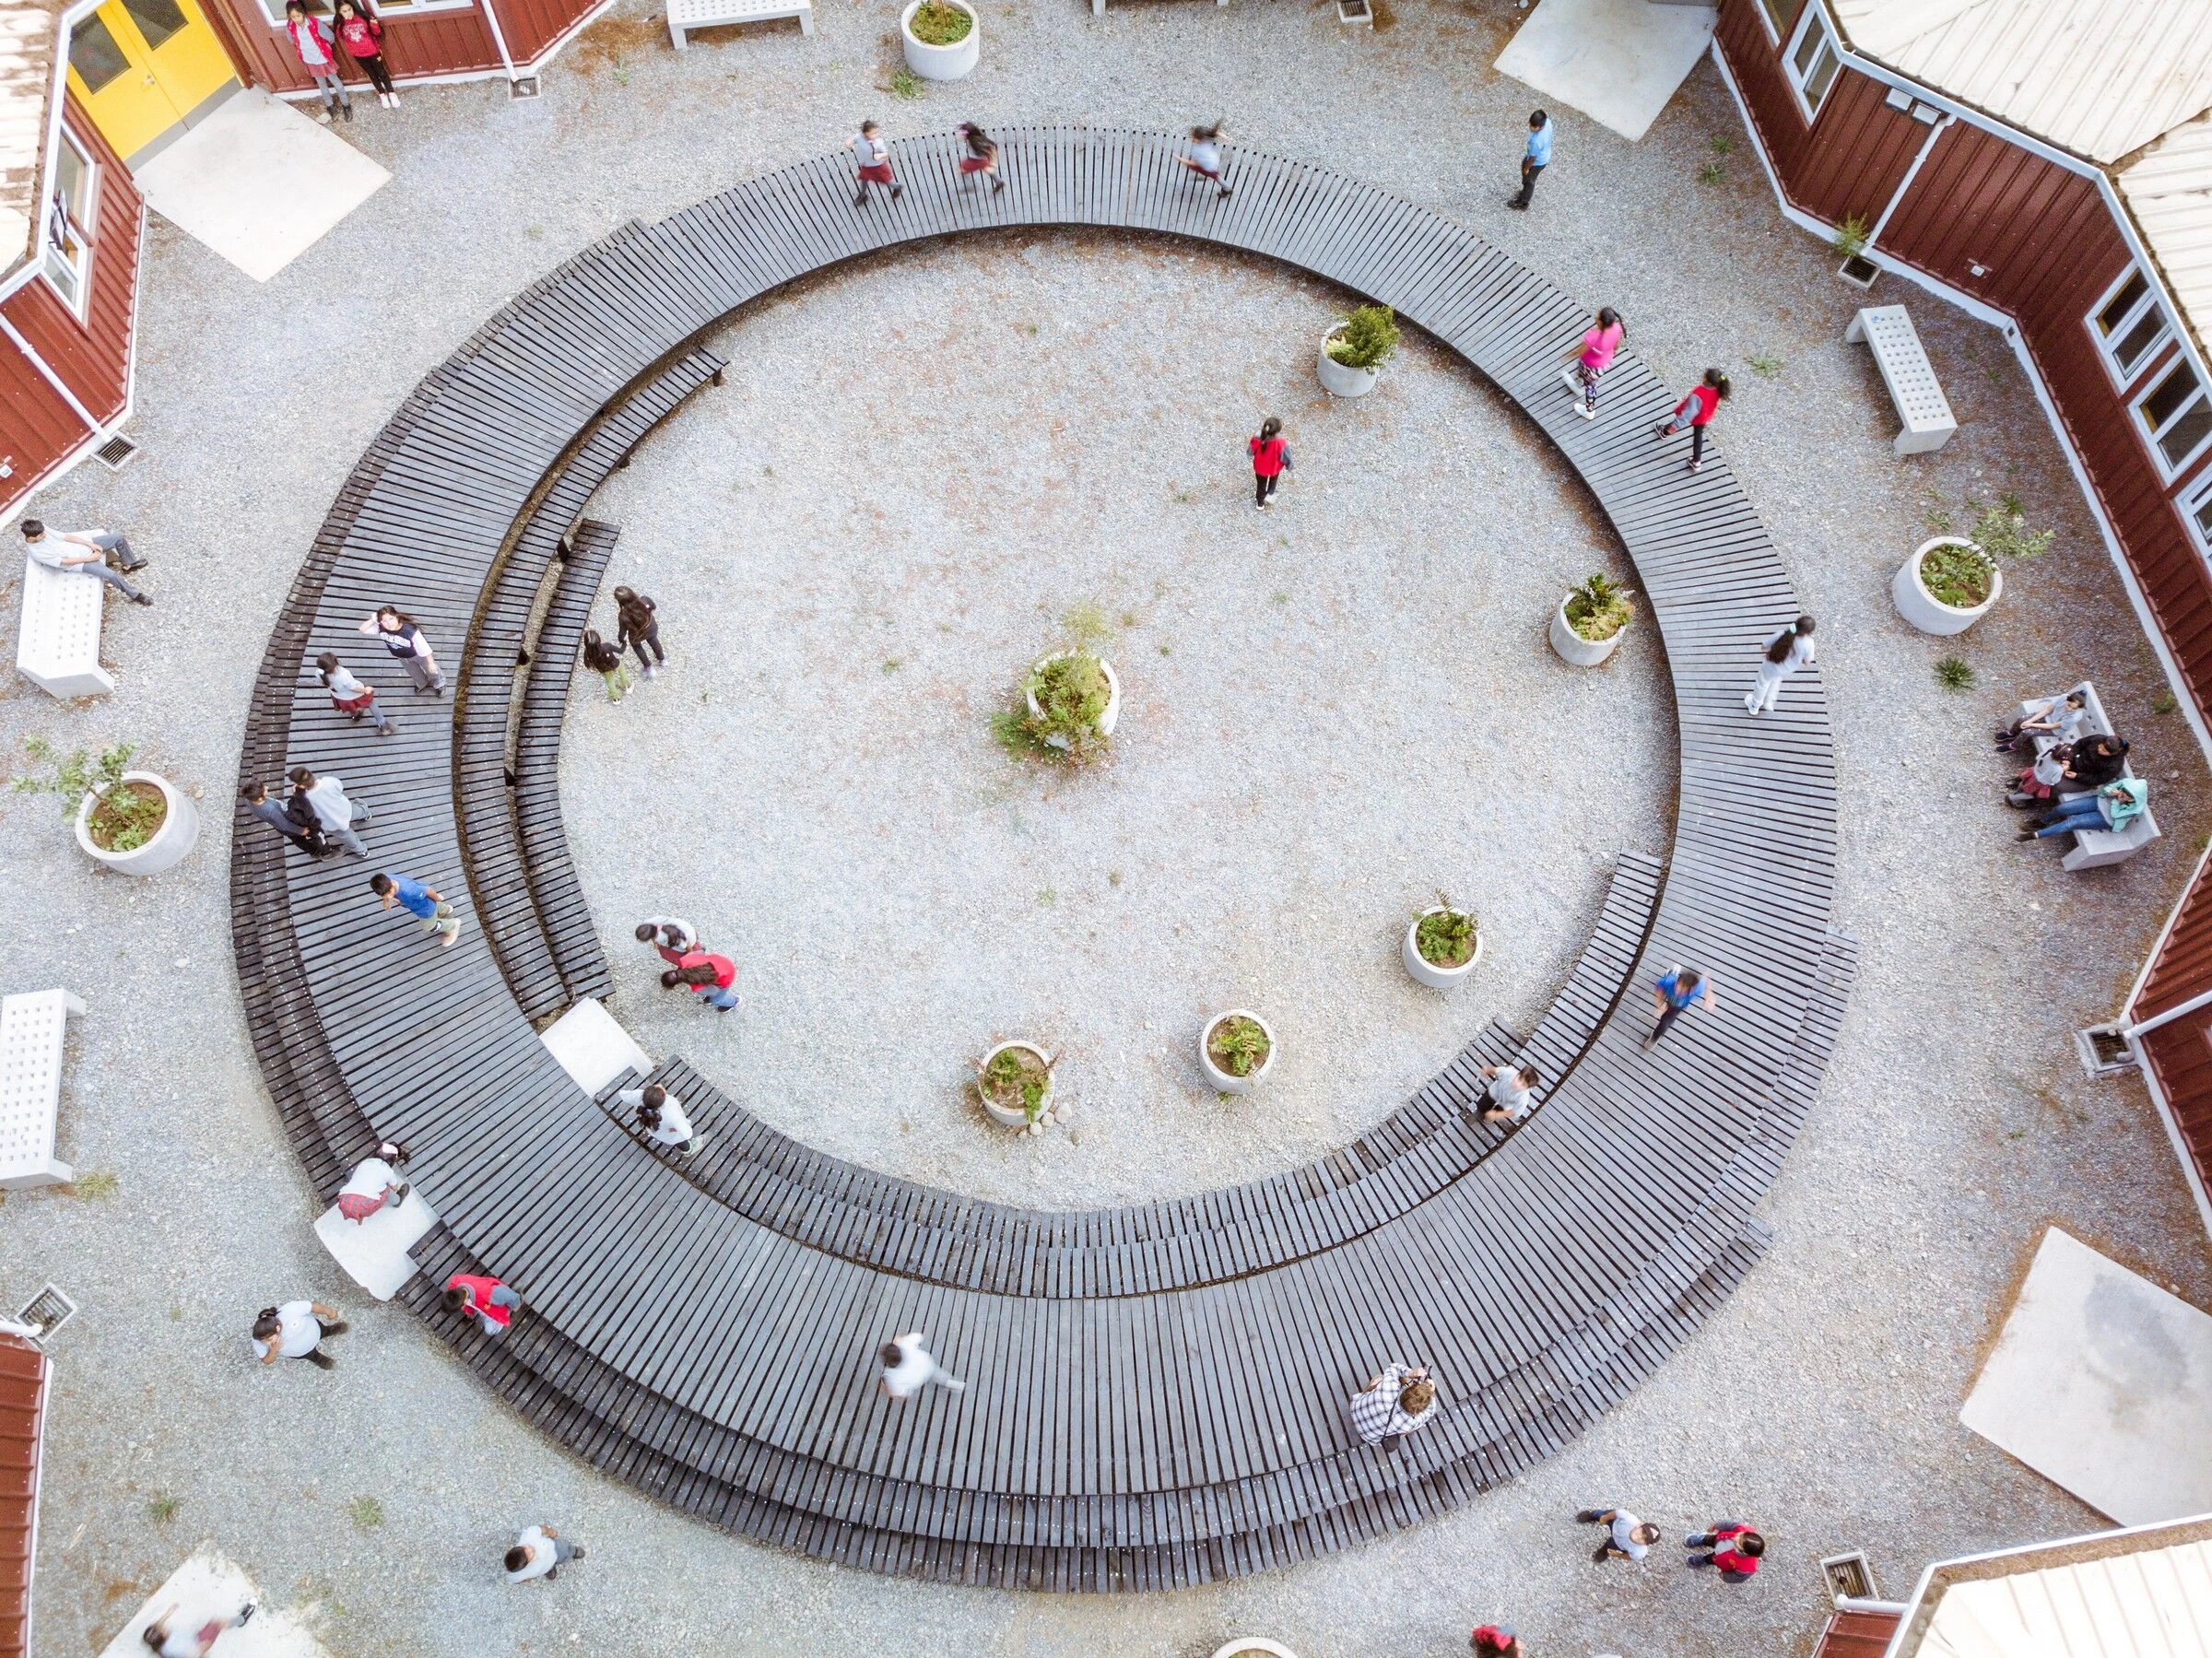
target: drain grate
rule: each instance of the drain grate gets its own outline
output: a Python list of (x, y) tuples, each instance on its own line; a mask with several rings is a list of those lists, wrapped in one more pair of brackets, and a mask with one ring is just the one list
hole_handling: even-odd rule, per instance
[(1873, 1600), (1878, 1598), (1869, 1561), (1864, 1550), (1853, 1550), (1847, 1553), (1824, 1558), (1820, 1563), (1832, 1599)]
[(517, 100), (537, 98), (542, 90), (537, 76), (525, 76), (512, 79), (510, 83), (510, 98)]
[(77, 1311), (76, 1304), (50, 1282), (38, 1294), (18, 1315), (18, 1322), (37, 1328), (31, 1339), (41, 1346)]
[(111, 438), (95, 452), (97, 459), (112, 470), (120, 470), (138, 453), (139, 446), (130, 440), (119, 434)]

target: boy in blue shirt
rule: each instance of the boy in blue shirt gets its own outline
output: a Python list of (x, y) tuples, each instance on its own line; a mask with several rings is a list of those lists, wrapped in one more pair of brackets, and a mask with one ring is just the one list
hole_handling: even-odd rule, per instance
[(426, 933), (441, 935), (441, 947), (451, 947), (457, 940), (461, 925), (450, 902), (426, 885), (406, 876), (381, 873), (371, 877), (371, 885), (387, 911), (396, 903), (419, 919)]
[(1505, 203), (1511, 209), (1524, 210), (1530, 206), (1538, 174), (1550, 162), (1553, 140), (1553, 127), (1547, 113), (1540, 109), (1529, 115), (1530, 131), (1521, 165), (1522, 186), (1519, 194)]

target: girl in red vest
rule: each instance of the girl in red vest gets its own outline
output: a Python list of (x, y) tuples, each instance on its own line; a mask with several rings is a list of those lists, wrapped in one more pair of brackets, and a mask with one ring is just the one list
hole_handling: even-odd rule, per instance
[(726, 956), (695, 950), (683, 956), (675, 968), (662, 973), (661, 982), (665, 989), (685, 985), (724, 1013), (736, 1008), (740, 999), (733, 988), (736, 970), (734, 962)]
[(1724, 371), (1715, 368), (1707, 370), (1700, 384), (1677, 406), (1670, 421), (1660, 423), (1653, 428), (1654, 437), (1661, 440), (1688, 428), (1692, 436), (1692, 451), (1687, 470), (1693, 474), (1700, 470), (1706, 428), (1715, 417), (1720, 403), (1730, 396), (1731, 384)]
[(1281, 435), (1282, 425), (1279, 419), (1271, 416), (1265, 418), (1258, 434), (1248, 441), (1255, 480), (1255, 505), (1265, 511), (1278, 484), (1281, 474), (1292, 468), (1291, 453)]

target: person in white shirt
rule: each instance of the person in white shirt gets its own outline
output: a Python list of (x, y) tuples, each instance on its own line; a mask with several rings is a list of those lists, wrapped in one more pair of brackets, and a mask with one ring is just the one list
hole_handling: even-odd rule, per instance
[(233, 1614), (224, 1617), (201, 1619), (177, 1628), (180, 1608), (174, 1604), (164, 1609), (141, 1630), (141, 1643), (161, 1658), (206, 1658), (224, 1632), (248, 1623), (256, 1610), (255, 1603), (248, 1602)]
[(1662, 1534), (1656, 1525), (1643, 1522), (1628, 1511), (1615, 1507), (1599, 1510), (1583, 1510), (1576, 1516), (1578, 1523), (1600, 1524), (1606, 1528), (1606, 1536), (1594, 1553), (1594, 1560), (1601, 1564), (1613, 1558), (1641, 1560), (1648, 1555), (1650, 1546), (1661, 1540)]
[(354, 827), (370, 823), (370, 813), (346, 796), (341, 779), (334, 775), (318, 776), (304, 767), (297, 767), (288, 774), (295, 789), (295, 797), (303, 796), (325, 832), (354, 855), (366, 858), (370, 853)]
[(858, 189), (854, 200), (854, 206), (865, 207), (869, 204), (870, 184), (888, 186), (894, 202), (902, 194), (903, 186), (895, 181), (888, 145), (878, 137), (877, 123), (869, 119), (862, 123), (858, 131), (846, 146), (855, 156)]
[(551, 1527), (535, 1524), (520, 1534), (516, 1543), (507, 1550), (503, 1561), (506, 1582), (519, 1582), (539, 1578), (553, 1580), (561, 1565), (584, 1558), (585, 1550), (560, 1538)]
[(392, 736), (396, 729), (377, 703), (374, 690), (346, 667), (335, 653), (323, 653), (316, 660), (319, 678), (330, 695), (335, 709), (358, 723), (365, 717), (371, 720), (380, 736)]
[(1215, 185), (1220, 198), (1228, 198), (1233, 193), (1222, 181), (1223, 163), (1219, 142), (1223, 126), (1217, 124), (1194, 126), (1189, 134), (1189, 155), (1178, 159), (1191, 173)]
[(1438, 1408), (1436, 1385), (1428, 1367), (1394, 1364), (1386, 1368), (1349, 1401), (1348, 1411), (1354, 1429), (1365, 1442), (1378, 1446), (1386, 1452), (1395, 1453), (1403, 1438), (1429, 1421)]
[(358, 1164), (337, 1196), (335, 1205), (343, 1217), (359, 1225), (388, 1205), (396, 1208), (406, 1198), (410, 1188), (398, 1180), (394, 1166), (406, 1160), (406, 1154), (400, 1146), (387, 1142), (379, 1146), (377, 1153)]
[(635, 935), (640, 942), (648, 944), (672, 966), (679, 965), (684, 956), (700, 948), (699, 933), (696, 927), (687, 920), (670, 916), (653, 916), (641, 921), (636, 927)]
[(919, 1331), (904, 1334), (885, 1344), (878, 1353), (883, 1370), (878, 1385), (883, 1395), (897, 1402), (909, 1399), (925, 1386), (935, 1383), (955, 1393), (965, 1390), (965, 1382), (943, 1369), (923, 1345), (925, 1333)]
[(1745, 700), (1747, 711), (1755, 716), (1763, 711), (1771, 711), (1777, 706), (1783, 681), (1799, 668), (1815, 661), (1814, 617), (1801, 615), (1793, 626), (1781, 629), (1765, 642), (1755, 685)]
[(1487, 1122), (1504, 1121), (1518, 1124), (1527, 1117), (1533, 1108), (1533, 1092), (1541, 1081), (1540, 1072), (1533, 1063), (1525, 1063), (1516, 1070), (1507, 1067), (1483, 1065), (1479, 1074), (1489, 1082), (1480, 1116)]
[(252, 1329), (253, 1347), (263, 1366), (274, 1365), (279, 1358), (305, 1358), (324, 1370), (335, 1369), (335, 1359), (319, 1349), (324, 1337), (346, 1331), (347, 1324), (335, 1309), (310, 1300), (298, 1300), (261, 1310)]
[(651, 1143), (680, 1151), (688, 1156), (695, 1154), (704, 1143), (695, 1133), (679, 1099), (656, 1083), (618, 1092), (617, 1101), (632, 1110), (638, 1128)]
[[(126, 579), (126, 572), (139, 569), (147, 560), (134, 556), (124, 536), (96, 530), (50, 530), (38, 519), (27, 518), (19, 524), (31, 559), (49, 568), (92, 577), (117, 588), (125, 597), (141, 606), (151, 606), (152, 599)], [(112, 557), (120, 569), (111, 569), (108, 562)]]

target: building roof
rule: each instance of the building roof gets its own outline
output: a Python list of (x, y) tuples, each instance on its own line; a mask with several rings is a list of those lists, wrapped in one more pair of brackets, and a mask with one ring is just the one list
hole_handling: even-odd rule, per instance
[(1833, 0), (1833, 14), (1854, 49), (1920, 84), (2089, 161), (2112, 164), (2212, 105), (2212, 0)]
[(2212, 1515), (1936, 1563), (1926, 1570), (1890, 1651), (1890, 1658), (2200, 1658), (2212, 1649)]
[(28, 1341), (0, 1334), (0, 1658), (21, 1658), (29, 1649), (31, 1575), (35, 1560), (37, 1500), (48, 1368), (44, 1354)]
[(2114, 181), (2199, 341), (2212, 348), (2212, 112), (2198, 114), (2159, 137), (2114, 175)]
[(0, 276), (15, 269), (35, 248), (53, 73), (61, 0), (0, 0)]

